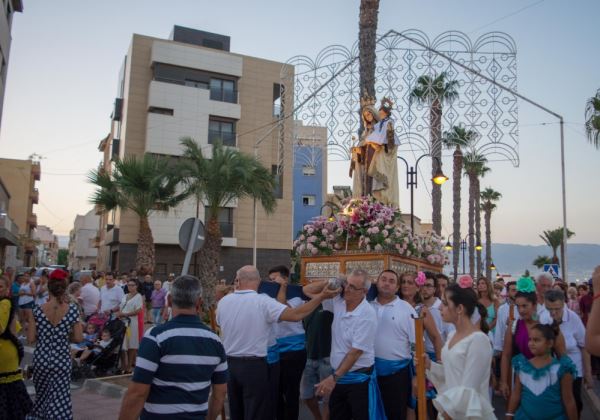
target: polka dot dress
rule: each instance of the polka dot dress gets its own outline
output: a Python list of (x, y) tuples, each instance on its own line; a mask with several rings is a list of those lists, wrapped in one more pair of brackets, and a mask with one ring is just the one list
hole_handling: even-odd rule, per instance
[(33, 419), (43, 419), (64, 420), (73, 419), (70, 390), (71, 362), (69, 347), (69, 339), (72, 327), (78, 320), (78, 314), (77, 307), (71, 303), (67, 312), (58, 325), (53, 326), (49, 321), (39, 306), (34, 307), (33, 314), (37, 328), (37, 345), (34, 352), (33, 363), (33, 380), (35, 388), (36, 396), (33, 410), (28, 418)]

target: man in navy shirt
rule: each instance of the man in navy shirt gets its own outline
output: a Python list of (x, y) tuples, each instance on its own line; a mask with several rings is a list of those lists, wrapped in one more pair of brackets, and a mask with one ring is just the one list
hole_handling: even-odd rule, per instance
[(169, 304), (172, 308), (172, 319), (164, 324), (148, 329), (140, 345), (132, 381), (123, 400), (120, 416), (120, 420), (137, 419), (216, 419), (223, 407), (227, 387), (228, 367), (224, 348), (218, 336), (207, 327), (199, 318), (202, 290), (199, 279), (185, 274), (174, 281), (168, 299)]

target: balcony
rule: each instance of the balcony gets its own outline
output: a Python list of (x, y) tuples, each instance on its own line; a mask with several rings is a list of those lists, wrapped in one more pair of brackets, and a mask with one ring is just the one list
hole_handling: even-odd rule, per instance
[(123, 100), (122, 98), (116, 98), (115, 100), (114, 109), (111, 117), (113, 121), (121, 121), (122, 116)]
[(34, 179), (34, 180), (39, 181), (41, 177), (41, 167), (39, 163), (40, 162), (34, 162), (32, 163), (31, 172)]
[(29, 215), (27, 219), (27, 224), (33, 228), (37, 226), (37, 215), (34, 213), (33, 213)]
[(104, 245), (115, 245), (119, 243), (119, 228), (115, 228), (114, 225), (111, 229), (107, 230), (104, 243), (106, 244)]
[(118, 159), (120, 155), (120, 139), (113, 139), (112, 141), (111, 154), (111, 161), (114, 161)]
[(210, 100), (211, 100), (236, 104), (238, 103), (238, 90), (229, 90), (210, 88)]
[(26, 254), (30, 255), (36, 252), (36, 247), (35, 243), (31, 241), (27, 241), (23, 246), (25, 253)]
[(218, 141), (221, 141), (224, 146), (236, 147), (237, 143), (237, 134), (234, 132), (226, 132), (215, 130), (209, 130), (208, 143), (213, 144)]
[(0, 210), (0, 245), (5, 245), (16, 246), (19, 244), (18, 235), (18, 228), (14, 222), (10, 219), (6, 213)]
[(31, 191), (30, 196), (32, 203), (37, 204), (39, 203), (39, 192), (37, 188), (35, 188)]
[(221, 233), (223, 237), (232, 238), (233, 236), (233, 227), (234, 227), (233, 223), (227, 222), (219, 222)]
[(99, 235), (96, 236), (89, 239), (89, 246), (92, 248), (99, 248), (100, 246), (101, 239)]

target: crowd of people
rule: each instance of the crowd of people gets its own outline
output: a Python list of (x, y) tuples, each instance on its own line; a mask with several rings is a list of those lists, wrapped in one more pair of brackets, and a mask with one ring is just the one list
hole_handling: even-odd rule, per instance
[[(29, 273), (16, 277), (9, 269), (0, 278), (0, 413), (15, 419), (72, 419), (70, 385), (73, 368), (96, 358), (120, 338), (120, 373), (133, 373), (132, 382), (124, 398), (120, 418), (218, 418), (227, 395), (230, 419), (298, 419), (302, 401), (316, 419), (414, 419), (418, 415), (415, 364), (423, 362), (427, 378), (426, 407), (428, 418), (455, 419), (494, 419), (493, 394), (506, 398), (508, 419), (578, 419), (582, 409), (582, 387), (592, 387), (600, 349), (600, 304), (594, 304), (600, 284), (600, 266), (591, 281), (576, 288), (546, 274), (511, 282), (461, 276), (456, 283), (441, 273), (383, 271), (372, 284), (367, 272), (355, 269), (345, 277), (312, 281), (302, 287), (291, 286), (287, 267), (273, 267), (263, 282), (257, 268), (247, 265), (238, 270), (233, 286), (217, 285), (214, 331), (202, 321), (202, 283), (194, 276), (169, 276), (164, 283), (149, 276), (139, 279), (135, 270), (119, 276), (112, 273), (84, 274), (75, 282), (64, 270), (54, 270), (35, 279)], [(35, 389), (34, 402), (28, 396), (22, 371), (23, 346), (21, 336), (35, 347), (31, 372)], [(425, 354), (416, 355), (415, 317), (423, 317)], [(111, 325), (116, 319), (126, 328), (119, 337)], [(276, 286), (267, 291), (264, 283)]]

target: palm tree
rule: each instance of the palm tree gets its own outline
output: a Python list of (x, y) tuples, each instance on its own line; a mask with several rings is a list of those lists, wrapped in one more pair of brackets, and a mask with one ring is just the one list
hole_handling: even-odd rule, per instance
[[(380, 0), (361, 0), (360, 4), (359, 19), (359, 75), (360, 79), (359, 83), (360, 95), (368, 94), (367, 95), (375, 98), (375, 81), (377, 28), (378, 24), (378, 13)], [(360, 124), (359, 133), (363, 130), (362, 124), (363, 124), (362, 118), (359, 118)]]
[(165, 212), (175, 207), (186, 198), (187, 194), (178, 191), (181, 179), (175, 167), (165, 158), (145, 153), (142, 157), (132, 156), (126, 156), (123, 160), (115, 160), (113, 172), (109, 173), (102, 169), (91, 171), (88, 177), (89, 182), (97, 187), (90, 200), (92, 204), (97, 205), (102, 213), (106, 213), (114, 210), (131, 211), (137, 215), (139, 219), (136, 259), (136, 267), (139, 273), (143, 275), (152, 273), (155, 266), (155, 253), (153, 237), (149, 222), (150, 215), (155, 212)]
[(271, 213), (276, 208), (276, 201), (273, 194), (276, 184), (275, 176), (255, 158), (232, 148), (225, 147), (219, 143), (212, 144), (212, 157), (206, 157), (203, 153), (201, 148), (192, 138), (182, 138), (181, 143), (184, 148), (183, 161), (180, 166), (182, 174), (185, 178), (186, 192), (196, 198), (197, 204), (204, 203), (205, 213), (205, 239), (203, 247), (199, 252), (199, 277), (203, 282), (204, 298), (207, 305), (212, 305), (214, 301), (214, 292), (216, 284), (222, 240), (222, 235), (218, 217), (221, 208), (226, 206), (236, 200), (247, 198), (254, 198), (260, 201), (262, 206), (267, 213)]
[(486, 268), (486, 278), (491, 279), (492, 272), (491, 274), (492, 255), (491, 244), (492, 244), (491, 237), (491, 216), (492, 212), (496, 207), (496, 203), (503, 195), (489, 187), (481, 191), (480, 197), (483, 202), (482, 207), (484, 213), (486, 244), (486, 258), (485, 262)]
[[(490, 169), (485, 165), (487, 160), (484, 156), (474, 151), (469, 151), (464, 157), (463, 161), (466, 174), (469, 180), (469, 210), (468, 215), (469, 227), (468, 231), (469, 243), (469, 271), (472, 277), (475, 275), (475, 241), (481, 244), (480, 236), (480, 232), (475, 232), (477, 213), (480, 213), (479, 202), (480, 191), (479, 190), (479, 178), (485, 175)], [(478, 274), (480, 275), (481, 267), (479, 267)]]
[(585, 123), (586, 131), (589, 142), (593, 145), (598, 149), (600, 149), (600, 89), (598, 89), (595, 96), (588, 99), (586, 104), (585, 117), (586, 121)]
[(535, 266), (539, 269), (541, 269), (544, 265), (548, 264), (552, 264), (552, 258), (551, 258), (548, 256), (537, 256), (532, 263)]
[[(552, 258), (552, 264), (559, 264), (565, 259), (563, 244), (564, 234), (562, 226), (552, 230), (545, 230), (540, 237), (544, 242), (547, 245), (552, 248), (553, 257)], [(568, 239), (576, 234), (568, 229), (567, 228), (567, 239)], [(561, 259), (558, 258), (557, 251), (560, 247), (561, 253)]]
[[(443, 72), (434, 78), (428, 75), (421, 75), (417, 80), (416, 86), (411, 93), (411, 98), (430, 107), (430, 135), (432, 163), (432, 178), (438, 169), (439, 164), (441, 167), (442, 147), (441, 139), (442, 135), (442, 107), (444, 102), (450, 102), (458, 97), (458, 81), (455, 80), (447, 81), (447, 73)], [(441, 198), (442, 200), (441, 186), (432, 181), (432, 213), (433, 229), (436, 234), (441, 235)]]
[(442, 140), (444, 145), (449, 149), (455, 148), (453, 156), (453, 246), (454, 251), (453, 256), (454, 280), (456, 281), (457, 277), (460, 253), (459, 253), (461, 237), (460, 221), (461, 211), (461, 182), (463, 162), (463, 156), (461, 148), (468, 146), (476, 137), (477, 133), (471, 130), (467, 130), (462, 126), (454, 126), (450, 131), (446, 131)]

